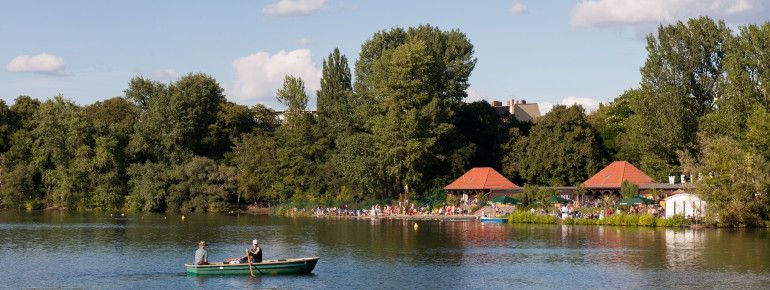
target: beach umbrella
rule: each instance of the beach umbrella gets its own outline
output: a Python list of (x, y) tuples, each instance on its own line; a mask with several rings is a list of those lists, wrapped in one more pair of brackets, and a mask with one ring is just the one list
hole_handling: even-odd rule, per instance
[(554, 203), (563, 204), (567, 204), (573, 201), (570, 200), (562, 197), (555, 195), (550, 196), (552, 197), (547, 200), (551, 203), (556, 204)]
[(495, 203), (507, 204), (512, 205), (516, 205), (521, 203), (520, 201), (514, 198), (507, 196), (499, 196), (490, 200), (490, 202)]
[(621, 205), (645, 205), (654, 204), (654, 201), (641, 196), (635, 196), (633, 197), (627, 198), (619, 201), (618, 204)]

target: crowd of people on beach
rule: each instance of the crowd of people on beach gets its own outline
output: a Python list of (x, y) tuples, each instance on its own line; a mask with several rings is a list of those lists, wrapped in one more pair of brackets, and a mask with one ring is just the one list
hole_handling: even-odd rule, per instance
[[(561, 218), (578, 218), (599, 219), (616, 214), (626, 213), (629, 214), (650, 214), (657, 217), (663, 217), (665, 211), (663, 209), (660, 205), (642, 205), (630, 206), (627, 211), (620, 208), (600, 208), (592, 207), (597, 209), (590, 211), (580, 210), (575, 206), (571, 204), (565, 204), (550, 212), (544, 209), (535, 210), (537, 209), (531, 207), (530, 212), (534, 213), (555, 215)], [(590, 207), (588, 204), (583, 207)]]
[[(345, 205), (338, 207), (293, 208), (287, 213), (291, 216), (342, 217), (392, 217), (415, 216), (460, 216), (475, 214), (470, 210), (482, 207), (472, 202), (464, 200), (457, 206), (445, 203), (438, 207), (433, 207), (428, 204), (421, 205), (408, 201), (402, 201), (392, 204), (374, 204), (370, 208), (360, 209), (355, 209)], [(552, 215), (561, 218), (580, 218), (599, 219), (616, 214), (626, 213), (631, 214), (650, 214), (657, 217), (663, 217), (665, 211), (659, 204), (645, 205), (638, 205), (626, 207), (619, 207), (615, 206), (605, 207), (591, 201), (583, 201), (579, 203), (573, 202), (565, 204), (556, 204), (552, 206), (528, 208), (531, 213), (545, 215)], [(503, 216), (514, 210), (519, 206), (504, 205), (495, 203), (489, 203), (490, 207), (484, 210), (474, 213), (483, 216)]]
[(430, 215), (437, 216), (468, 215), (470, 207), (466, 206), (462, 206), (444, 205), (440, 207), (433, 208), (428, 205), (418, 205), (412, 202), (404, 201), (393, 204), (376, 204), (366, 209), (353, 209), (344, 204), (342, 207), (318, 207), (309, 209), (301, 208), (292, 208), (289, 214), (293, 216), (303, 215), (316, 216), (320, 217), (323, 216), (370, 217), (418, 216), (426, 216)]

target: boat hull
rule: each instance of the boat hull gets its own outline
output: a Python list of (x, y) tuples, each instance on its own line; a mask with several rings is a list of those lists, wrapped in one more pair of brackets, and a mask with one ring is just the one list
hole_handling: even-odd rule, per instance
[(480, 222), (501, 223), (506, 223), (508, 219), (504, 218), (485, 217), (482, 217), (478, 220), (480, 220)]
[[(311, 273), (318, 261), (319, 257), (313, 257), (309, 258), (290, 259), (280, 260), (269, 260), (252, 264), (252, 268), (254, 275), (280, 275), (303, 274)], [(214, 263), (207, 265), (194, 265), (186, 264), (186, 273), (189, 275), (250, 275), (249, 264), (236, 264)]]

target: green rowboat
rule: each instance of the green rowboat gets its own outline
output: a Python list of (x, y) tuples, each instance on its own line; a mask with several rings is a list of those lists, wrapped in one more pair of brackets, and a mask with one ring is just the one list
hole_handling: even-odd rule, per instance
[[(309, 258), (286, 259), (276, 260), (266, 260), (260, 263), (256, 263), (252, 264), (252, 268), (254, 275), (274, 275), (297, 274), (305, 274), (309, 273), (313, 270), (320, 257), (311, 257)], [(187, 275), (250, 275), (249, 264), (229, 264), (218, 262), (206, 265), (197, 265), (185, 264)]]

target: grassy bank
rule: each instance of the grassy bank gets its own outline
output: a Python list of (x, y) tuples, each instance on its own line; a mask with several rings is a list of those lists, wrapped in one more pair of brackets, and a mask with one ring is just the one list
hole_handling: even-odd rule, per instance
[(544, 215), (522, 211), (516, 211), (507, 216), (510, 223), (559, 224), (560, 223), (566, 225), (600, 225), (623, 226), (667, 227), (683, 227), (690, 224), (683, 216), (679, 215), (669, 218), (659, 218), (649, 214), (638, 215), (624, 214), (617, 214), (606, 217), (602, 219), (568, 218), (561, 220), (557, 216)]

